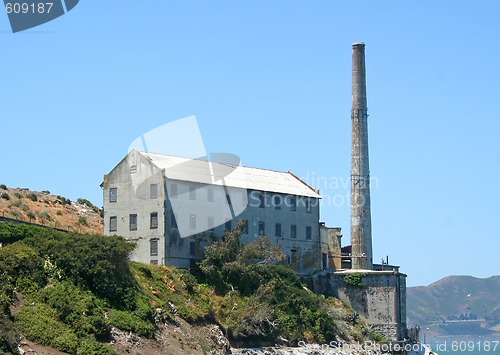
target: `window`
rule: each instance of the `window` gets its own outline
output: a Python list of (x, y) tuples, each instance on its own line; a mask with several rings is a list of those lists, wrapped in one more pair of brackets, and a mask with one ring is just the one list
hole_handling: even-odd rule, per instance
[(150, 264), (153, 265), (158, 265), (158, 260), (150, 260)]
[(296, 198), (294, 197), (290, 197), (290, 210), (292, 211), (296, 211), (296, 206), (297, 206), (296, 202)]
[(176, 220), (174, 213), (171, 213), (170, 217), (171, 221), (171, 227), (174, 228), (178, 228)]
[(150, 242), (150, 254), (151, 256), (155, 256), (158, 255), (158, 239), (151, 239)]
[(225, 222), (225, 227), (224, 227), (227, 231), (231, 231), (232, 227), (232, 224), (230, 219), (229, 221)]
[(279, 238), (280, 236), (281, 238), (281, 223), (276, 223), (275, 226), (275, 236)]
[(137, 173), (137, 167), (136, 165), (132, 165), (130, 168), (130, 174), (134, 174)]
[(231, 205), (231, 199), (229, 194), (226, 194), (226, 200), (228, 205)]
[(137, 230), (137, 214), (130, 214), (129, 217), (129, 229), (130, 231)]
[(214, 232), (214, 217), (209, 216), (208, 219), (208, 229), (210, 232)]
[(192, 214), (190, 214), (190, 228), (192, 229), (196, 229), (196, 215)]
[(191, 256), (195, 256), (196, 254), (196, 245), (194, 241), (191, 241), (190, 244), (190, 254)]
[(297, 230), (296, 225), (292, 224), (291, 227), (291, 238), (296, 238), (296, 234)]
[(207, 198), (208, 202), (214, 202), (214, 188), (212, 186), (208, 186), (207, 189)]
[(276, 210), (281, 210), (282, 198), (280, 195), (275, 195), (273, 199), (274, 200), (273, 203), (275, 207)]
[(117, 231), (117, 218), (116, 216), (112, 216), (111, 218), (110, 216), (110, 221), (109, 230), (110, 232)]
[(259, 194), (259, 206), (260, 208), (264, 208), (265, 206), (265, 195), (263, 194)]
[(311, 240), (312, 238), (312, 230), (311, 226), (307, 226), (306, 229), (306, 238), (307, 240)]
[(156, 212), (154, 212), (150, 214), (150, 229), (154, 229), (158, 228), (158, 213)]
[(170, 197), (173, 198), (177, 198), (178, 194), (178, 185), (174, 183), (175, 184), (171, 184), (170, 189)]
[(117, 189), (116, 187), (114, 188), (110, 188), (109, 202), (117, 202)]
[(190, 195), (190, 200), (196, 200), (196, 188), (195, 186), (191, 186), (189, 187)]
[(248, 234), (248, 220), (245, 220), (244, 223), (243, 230), (243, 234)]
[(311, 202), (310, 198), (307, 198), (305, 202), (306, 204), (306, 213), (311, 213)]
[(158, 196), (158, 185), (156, 184), (150, 184), (150, 198), (152, 199), (156, 199)]
[(265, 235), (265, 222), (259, 222), (259, 235)]

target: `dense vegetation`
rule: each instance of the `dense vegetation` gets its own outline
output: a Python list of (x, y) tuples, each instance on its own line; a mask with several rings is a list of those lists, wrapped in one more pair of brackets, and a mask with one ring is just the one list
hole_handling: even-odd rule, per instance
[[(46, 228), (0, 222), (0, 291), (0, 354), (15, 352), (16, 334), (21, 333), (29, 339), (74, 354), (113, 354), (114, 350), (98, 341), (109, 334), (111, 326), (152, 338), (158, 322), (174, 322), (178, 316), (192, 323), (205, 321), (219, 324), (231, 340), (243, 343), (275, 343), (286, 337), (291, 344), (300, 340), (321, 342), (337, 339), (361, 339), (374, 336), (368, 327), (362, 323), (338, 300), (325, 298), (308, 290), (293, 272), (275, 263), (283, 257), (279, 248), (270, 246), (269, 239), (261, 238), (248, 245), (240, 244), (241, 225), (226, 234), (224, 240), (213, 243), (206, 250), (206, 258), (194, 273), (173, 268), (129, 262), (128, 257), (134, 246), (120, 237), (107, 237), (66, 233)], [(16, 312), (11, 312), (12, 304), (16, 304)]]

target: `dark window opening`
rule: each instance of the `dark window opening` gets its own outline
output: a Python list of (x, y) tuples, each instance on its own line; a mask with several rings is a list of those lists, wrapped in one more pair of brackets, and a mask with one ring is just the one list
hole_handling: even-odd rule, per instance
[(110, 188), (109, 202), (117, 202), (117, 189), (116, 187), (114, 188)]
[(158, 185), (156, 184), (150, 184), (150, 198), (152, 199), (156, 199), (158, 196)]
[(275, 226), (275, 236), (279, 238), (280, 236), (281, 238), (281, 223), (276, 223)]
[(154, 212), (150, 214), (150, 229), (154, 229), (158, 228), (158, 213), (156, 212)]
[(158, 239), (153, 239), (151, 240), (150, 241), (150, 254), (151, 256), (155, 256), (158, 255)]
[(130, 231), (137, 230), (137, 214), (130, 214), (129, 217), (129, 229)]
[(111, 218), (110, 216), (110, 223), (109, 230), (110, 232), (117, 231), (117, 218), (116, 216), (112, 216)]
[(259, 222), (259, 235), (265, 235), (265, 222)]

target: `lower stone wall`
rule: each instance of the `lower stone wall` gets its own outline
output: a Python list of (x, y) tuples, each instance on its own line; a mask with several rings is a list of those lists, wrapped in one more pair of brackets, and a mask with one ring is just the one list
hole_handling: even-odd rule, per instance
[(388, 340), (394, 341), (403, 340), (406, 336), (406, 275), (395, 271), (350, 270), (335, 272), (324, 272), (309, 279), (310, 286), (314, 292), (336, 297), (343, 301), (378, 333)]

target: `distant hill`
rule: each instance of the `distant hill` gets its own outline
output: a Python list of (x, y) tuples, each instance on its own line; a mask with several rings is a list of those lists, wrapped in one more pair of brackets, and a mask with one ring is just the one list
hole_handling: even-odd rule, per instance
[(500, 276), (493, 276), (485, 279), (481, 279), (470, 276), (449, 276), (428, 286), (420, 287), (408, 287), (407, 292), (407, 320), (409, 326), (416, 325), (431, 327), (430, 332), (437, 336), (442, 335), (455, 335), (488, 336), (500, 331)]
[(76, 202), (59, 195), (52, 194), (48, 191), (33, 191), (26, 188), (10, 188), (0, 183), (0, 219), (7, 219), (21, 221), (46, 226), (63, 230), (82, 233), (99, 234), (103, 234), (103, 223), (100, 210), (89, 201), (80, 197)]

